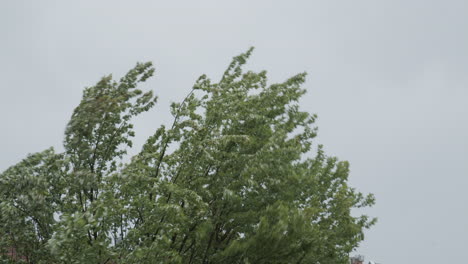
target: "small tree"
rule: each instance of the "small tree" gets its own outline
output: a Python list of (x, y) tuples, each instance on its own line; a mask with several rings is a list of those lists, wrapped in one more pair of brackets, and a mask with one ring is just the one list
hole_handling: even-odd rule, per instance
[(55, 154), (52, 148), (31, 156), (0, 174), (0, 249), (13, 248), (30, 263), (348, 263), (348, 255), (363, 239), (363, 231), (376, 221), (365, 216), (353, 217), (350, 209), (373, 205), (373, 195), (364, 196), (347, 185), (349, 163), (325, 155), (321, 146), (313, 157), (309, 154), (317, 130), (312, 126), (316, 117), (300, 110), (298, 101), (305, 91), (301, 87), (305, 80), (305, 74), (298, 74), (282, 83), (267, 85), (266, 71), (242, 73), (241, 67), (251, 54), (250, 50), (234, 58), (219, 82), (214, 83), (204, 75), (200, 77), (184, 101), (170, 105), (174, 120), (170, 127), (162, 126), (145, 143), (140, 153), (134, 156), (127, 165), (117, 165), (132, 145), (133, 127), (130, 122), (133, 117), (150, 109), (157, 102), (151, 91), (144, 93), (136, 86), (153, 75), (154, 69), (150, 63), (139, 64), (118, 81), (107, 75), (94, 86), (85, 89), (82, 101), (75, 110), (65, 132), (65, 153)]

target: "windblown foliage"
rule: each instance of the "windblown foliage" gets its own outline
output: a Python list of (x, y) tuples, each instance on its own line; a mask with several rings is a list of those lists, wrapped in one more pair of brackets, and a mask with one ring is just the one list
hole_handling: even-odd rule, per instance
[[(266, 72), (242, 72), (241, 67), (252, 53), (251, 49), (233, 59), (219, 82), (214, 83), (204, 75), (200, 77), (184, 100), (171, 106), (174, 122), (168, 127), (162, 126), (147, 140), (142, 149), (128, 164), (117, 166), (134, 136), (131, 118), (154, 107), (157, 98), (150, 92), (143, 93), (136, 85), (153, 75), (154, 69), (150, 63), (139, 64), (118, 81), (106, 76), (94, 86), (85, 89), (81, 103), (75, 110), (65, 132), (65, 153), (55, 154), (52, 148), (32, 155), (0, 174), (0, 249), (6, 251), (12, 248), (29, 263), (340, 263), (347, 263), (349, 253), (363, 240), (363, 231), (376, 221), (365, 216), (353, 217), (350, 209), (373, 205), (373, 195), (364, 196), (348, 186), (349, 163), (326, 156), (320, 145), (316, 154), (311, 155), (312, 140), (317, 134), (313, 125), (315, 116), (299, 110), (298, 101), (305, 91), (301, 87), (305, 80), (305, 74), (299, 74), (277, 84), (267, 85)], [(4, 251), (2, 258), (14, 262)]]

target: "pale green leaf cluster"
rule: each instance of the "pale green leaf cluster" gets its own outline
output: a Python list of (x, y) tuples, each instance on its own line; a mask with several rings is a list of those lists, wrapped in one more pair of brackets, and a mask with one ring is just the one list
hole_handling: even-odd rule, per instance
[(0, 251), (13, 247), (31, 263), (309, 263), (332, 264), (347, 263), (349, 254), (363, 239), (363, 231), (375, 223), (375, 219), (350, 214), (353, 208), (370, 206), (375, 202), (372, 195), (365, 196), (348, 186), (349, 164), (325, 155), (320, 145), (315, 154), (310, 153), (316, 130), (313, 126), (315, 116), (300, 110), (298, 101), (305, 92), (301, 87), (307, 74), (298, 74), (281, 83), (267, 85), (266, 72), (243, 72), (242, 68), (253, 50), (249, 51), (234, 58), (218, 83), (202, 75), (183, 101), (170, 105), (174, 120), (170, 126), (162, 126), (146, 141), (141, 151), (122, 167), (118, 166), (134, 135), (131, 118), (154, 107), (157, 98), (152, 93), (139, 90), (137, 85), (153, 75), (152, 63), (139, 64), (118, 81), (106, 76), (94, 86), (85, 89), (81, 103), (75, 110), (65, 132), (65, 153), (57, 154), (51, 149), (30, 156), (0, 175)]

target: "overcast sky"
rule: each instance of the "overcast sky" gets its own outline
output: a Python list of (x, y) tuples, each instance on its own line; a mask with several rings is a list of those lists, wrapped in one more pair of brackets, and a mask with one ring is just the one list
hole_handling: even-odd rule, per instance
[(296, 73), (305, 71), (309, 73), (305, 88), (309, 91), (302, 102), (303, 109), (318, 114), (319, 135), (317, 142), (323, 144), (327, 153), (351, 162), (350, 183), (360, 191), (374, 193), (378, 204), (364, 213), (380, 218), (378, 224), (368, 231), (358, 253), (383, 264), (426, 263), (463, 263), (467, 261), (468, 238), (468, 1), (397, 0), (311, 1), (114, 1), (6, 1), (0, 1), (0, 172), (29, 154), (53, 146), (60, 152), (64, 128), (85, 87), (93, 85), (102, 76), (111, 72), (118, 78), (138, 61), (153, 61), (157, 69), (156, 75), (146, 85), (157, 93), (160, 102), (154, 110), (137, 119), (137, 147), (162, 122), (168, 122), (168, 102), (182, 99), (200, 74), (205, 73), (217, 80), (232, 57), (252, 46), (257, 47), (246, 69), (258, 70), (267, 69), (271, 82), (278, 82)]

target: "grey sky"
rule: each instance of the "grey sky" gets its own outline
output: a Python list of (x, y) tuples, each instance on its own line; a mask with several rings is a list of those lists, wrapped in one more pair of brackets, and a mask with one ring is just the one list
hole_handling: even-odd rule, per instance
[(170, 101), (182, 99), (199, 75), (205, 73), (214, 78), (219, 77), (232, 57), (252, 46), (257, 47), (247, 67), (254, 70), (267, 69), (272, 82), (280, 81), (298, 72), (308, 71), (307, 94), (302, 102), (303, 108), (318, 115), (319, 143), (324, 144), (327, 153), (350, 161), (352, 172), (350, 181), (359, 191), (375, 193), (377, 205), (364, 213), (379, 217), (379, 223), (366, 233), (366, 238), (358, 252), (380, 263), (464, 263), (468, 247), (468, 119), (468, 1), (395, 0), (389, 1), (240, 1), (0, 1), (0, 123), (0, 171), (15, 163), (29, 153), (40, 151), (52, 145), (60, 151), (64, 128), (73, 109), (79, 101), (83, 87), (94, 84), (104, 74), (113, 73), (117, 78), (138, 61), (154, 61), (158, 73), (146, 85), (157, 92), (160, 99), (157, 107), (137, 120), (137, 147), (162, 122), (169, 121), (167, 108)]

